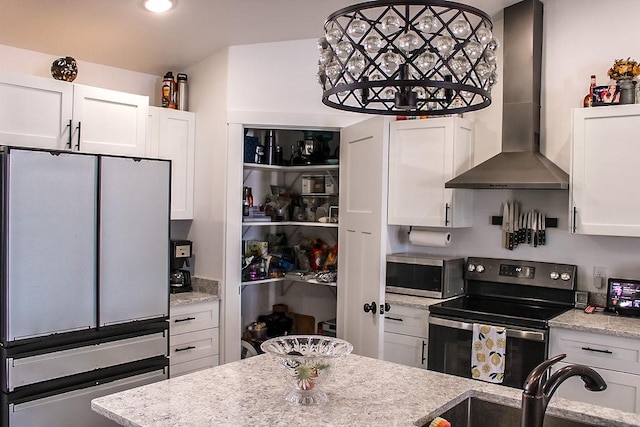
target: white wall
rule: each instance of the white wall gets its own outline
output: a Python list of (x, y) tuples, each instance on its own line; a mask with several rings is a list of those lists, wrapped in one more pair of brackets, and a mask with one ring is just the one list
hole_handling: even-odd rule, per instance
[[(159, 105), (159, 97), (161, 77), (83, 61), (79, 58), (75, 58), (78, 66), (78, 73), (74, 83), (98, 87), (149, 96), (150, 105)], [(37, 76), (51, 78), (51, 65), (54, 60), (65, 55), (61, 54), (56, 56), (12, 47), (0, 44), (0, 70), (22, 73)]]

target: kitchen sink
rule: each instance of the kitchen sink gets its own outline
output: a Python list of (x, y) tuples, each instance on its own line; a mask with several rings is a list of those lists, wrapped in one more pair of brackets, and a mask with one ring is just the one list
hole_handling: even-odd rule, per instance
[[(450, 422), (452, 426), (459, 427), (479, 427), (483, 426), (502, 427), (515, 427), (520, 426), (521, 418), (521, 409), (497, 403), (491, 402), (475, 397), (470, 397), (459, 403), (439, 416)], [(544, 427), (594, 427), (597, 425), (587, 423), (579, 422), (547, 414), (544, 421)]]

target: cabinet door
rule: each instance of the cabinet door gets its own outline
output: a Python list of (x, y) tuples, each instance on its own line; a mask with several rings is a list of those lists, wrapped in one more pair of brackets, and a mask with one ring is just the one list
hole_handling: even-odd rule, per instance
[(422, 338), (388, 332), (384, 332), (384, 360), (409, 366), (421, 368), (426, 368), (427, 354), (427, 340)]
[[(607, 389), (599, 392), (593, 392), (586, 389), (582, 380), (578, 377), (572, 377), (563, 382), (556, 391), (556, 395), (564, 398), (619, 410), (632, 413), (640, 413), (640, 376), (632, 374), (599, 368), (595, 368), (605, 381), (607, 385)], [(563, 363), (559, 363), (555, 365), (554, 369), (559, 369), (570, 364)]]
[(195, 114), (190, 112), (168, 109), (159, 109), (158, 154), (159, 159), (171, 159), (171, 219), (193, 219), (194, 170), (195, 150)]
[(99, 324), (103, 325), (168, 315), (169, 237), (169, 189), (170, 181), (169, 162), (158, 160), (137, 160), (126, 158), (101, 156), (99, 280)]
[(573, 138), (571, 172), (571, 209), (570, 215), (573, 233), (585, 234), (625, 236), (640, 236), (640, 198), (636, 197), (638, 158), (640, 150), (636, 135), (640, 126), (640, 105), (623, 105), (603, 108), (575, 109), (573, 116)]
[(53, 153), (42, 151), (14, 149), (9, 152), (7, 176), (6, 233), (7, 238), (6, 267), (7, 292), (5, 305), (7, 326), (3, 329), (3, 338), (9, 341), (54, 333), (95, 327), (96, 273), (95, 263), (96, 243), (96, 175), (97, 161), (95, 156), (67, 153)]
[(61, 149), (67, 147), (70, 140), (70, 122), (72, 117), (73, 87), (71, 83), (25, 75), (6, 72), (0, 72), (0, 145), (9, 145), (40, 148)]
[(444, 185), (446, 181), (467, 170), (471, 165), (471, 147), (472, 129), (470, 123), (457, 118), (440, 118), (427, 120), (397, 121), (391, 123), (389, 147), (389, 177), (388, 224), (442, 227), (464, 227), (471, 226), (472, 190), (460, 190), (446, 189)]
[(144, 156), (146, 151), (146, 132), (148, 117), (148, 97), (81, 85), (74, 85), (73, 115), (74, 125), (73, 148), (85, 152), (134, 156)]
[(383, 337), (383, 318), (379, 313), (379, 309), (369, 312), (363, 310), (364, 303), (384, 304), (385, 256), (386, 227), (387, 171), (385, 156), (388, 146), (388, 119), (377, 117), (341, 130), (340, 156), (339, 243), (338, 266), (337, 336), (354, 344), (354, 353), (375, 358), (382, 357)]

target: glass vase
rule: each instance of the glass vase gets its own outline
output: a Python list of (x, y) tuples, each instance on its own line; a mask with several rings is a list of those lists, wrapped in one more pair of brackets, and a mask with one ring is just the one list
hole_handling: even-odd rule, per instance
[(635, 104), (635, 80), (631, 79), (619, 79), (618, 83), (620, 90), (620, 104)]

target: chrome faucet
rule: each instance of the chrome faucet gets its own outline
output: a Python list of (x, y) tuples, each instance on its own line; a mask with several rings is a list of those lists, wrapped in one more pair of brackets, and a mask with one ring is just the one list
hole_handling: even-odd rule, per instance
[(552, 365), (566, 357), (566, 354), (561, 354), (543, 362), (531, 371), (526, 379), (522, 396), (521, 427), (542, 427), (547, 406), (553, 394), (560, 384), (572, 376), (580, 376), (585, 385), (585, 388), (591, 391), (602, 391), (606, 389), (607, 385), (600, 375), (594, 370), (586, 366), (576, 364), (563, 367), (559, 369), (547, 378), (547, 371)]

